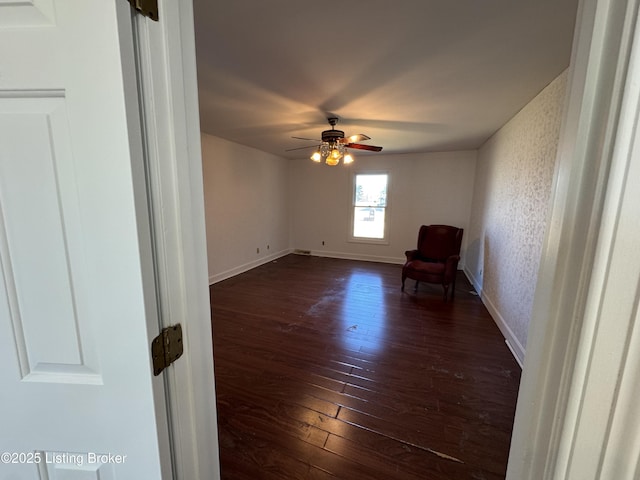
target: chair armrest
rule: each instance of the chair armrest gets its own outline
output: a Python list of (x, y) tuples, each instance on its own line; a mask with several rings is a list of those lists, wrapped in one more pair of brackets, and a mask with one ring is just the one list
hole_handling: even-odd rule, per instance
[(458, 263), (459, 263), (460, 257), (459, 255), (453, 255), (448, 257), (445, 264), (445, 275), (444, 273), (446, 283), (450, 283), (455, 277)]
[(416, 250), (409, 250), (405, 251), (405, 255), (407, 259), (407, 261), (412, 261), (418, 258), (419, 258), (418, 252), (417, 248)]

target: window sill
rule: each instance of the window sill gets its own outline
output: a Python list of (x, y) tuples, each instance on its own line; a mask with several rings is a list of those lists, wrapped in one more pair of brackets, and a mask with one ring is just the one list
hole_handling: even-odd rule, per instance
[(381, 239), (362, 237), (350, 237), (348, 240), (349, 243), (371, 244), (374, 245), (389, 245), (389, 241), (386, 239)]

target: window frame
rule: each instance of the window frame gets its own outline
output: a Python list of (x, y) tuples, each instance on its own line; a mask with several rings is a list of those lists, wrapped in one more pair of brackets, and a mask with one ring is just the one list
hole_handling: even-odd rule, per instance
[[(348, 231), (348, 242), (355, 243), (378, 245), (389, 245), (390, 201), (390, 194), (391, 176), (388, 170), (359, 170), (352, 173), (350, 188), (351, 187), (349, 208), (350, 208)], [(367, 175), (386, 175), (386, 204), (383, 208), (385, 209), (385, 216), (383, 232), (383, 238), (363, 237), (358, 237), (354, 236), (356, 201), (356, 189), (358, 176), (364, 176)]]

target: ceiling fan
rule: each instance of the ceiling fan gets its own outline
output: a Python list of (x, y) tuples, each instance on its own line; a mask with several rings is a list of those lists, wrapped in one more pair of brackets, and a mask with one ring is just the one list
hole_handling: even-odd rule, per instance
[[(321, 140), (312, 139), (300, 137), (291, 137), (297, 139), (321, 142), (311, 157), (313, 161), (320, 162), (324, 158), (326, 164), (333, 166), (337, 165), (344, 156), (343, 163), (347, 164), (353, 162), (353, 158), (346, 149), (349, 148), (378, 152), (382, 150), (382, 147), (362, 144), (357, 142), (369, 140), (371, 138), (363, 134), (358, 134), (346, 137), (344, 131), (333, 128), (338, 122), (338, 117), (329, 117), (327, 122), (331, 125), (331, 129), (323, 131), (321, 135)], [(286, 150), (289, 151), (307, 148), (311, 148), (311, 146), (307, 146)]]

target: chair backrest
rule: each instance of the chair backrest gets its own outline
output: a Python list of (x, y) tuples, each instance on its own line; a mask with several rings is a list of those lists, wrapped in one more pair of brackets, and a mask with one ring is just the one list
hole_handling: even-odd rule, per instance
[(431, 260), (444, 262), (450, 255), (459, 255), (460, 253), (463, 230), (464, 229), (446, 225), (422, 225), (419, 230), (418, 243), (417, 248), (421, 257)]

